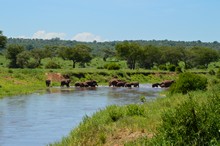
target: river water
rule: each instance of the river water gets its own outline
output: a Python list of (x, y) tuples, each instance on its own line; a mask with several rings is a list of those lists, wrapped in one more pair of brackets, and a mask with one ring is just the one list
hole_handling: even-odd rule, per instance
[(116, 88), (104, 86), (100, 86), (96, 88), (77, 88), (73, 87), (67, 88), (52, 88), (48, 89), (44, 94), (40, 93), (31, 94), (31, 95), (11, 97), (4, 98), (0, 100), (0, 146), (43, 146), (53, 142), (61, 140), (62, 136), (67, 136), (72, 129), (78, 125), (82, 118), (86, 115), (91, 116), (95, 112), (109, 105), (115, 104), (119, 105), (123, 105), (133, 103), (140, 103), (140, 97), (143, 96), (148, 100), (154, 99), (159, 96), (159, 92), (164, 89), (158, 88), (152, 88), (150, 84), (143, 84), (138, 88)]

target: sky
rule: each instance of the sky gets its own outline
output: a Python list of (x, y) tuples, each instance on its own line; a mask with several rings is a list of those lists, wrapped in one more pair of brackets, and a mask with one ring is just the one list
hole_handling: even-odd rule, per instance
[(195, 41), (199, 40), (206, 42), (220, 41), (220, 21), (219, 17), (220, 11), (220, 0), (0, 0), (0, 28), (5, 36), (15, 38), (30, 38), (49, 39), (57, 37), (64, 40), (73, 40), (90, 42), (95, 40), (99, 42), (108, 41), (139, 40), (162, 40), (187, 41)]

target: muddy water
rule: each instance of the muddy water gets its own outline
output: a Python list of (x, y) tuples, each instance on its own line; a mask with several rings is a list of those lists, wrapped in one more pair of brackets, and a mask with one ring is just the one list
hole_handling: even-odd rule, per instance
[(72, 87), (68, 88), (51, 88), (47, 90), (45, 94), (41, 94), (37, 93), (25, 96), (21, 96), (6, 98), (0, 100), (0, 146), (42, 146), (52, 142), (59, 141), (62, 137), (67, 135), (81, 120), (83, 116), (87, 115), (89, 116), (96, 111), (105, 107), (105, 106), (114, 104), (121, 105), (133, 103), (140, 103), (140, 96), (144, 96), (148, 100), (156, 98), (159, 94), (162, 89), (158, 88), (151, 88), (150, 84), (141, 85), (139, 88), (119, 88), (107, 87), (103, 86), (95, 88), (88, 88), (84, 89)]

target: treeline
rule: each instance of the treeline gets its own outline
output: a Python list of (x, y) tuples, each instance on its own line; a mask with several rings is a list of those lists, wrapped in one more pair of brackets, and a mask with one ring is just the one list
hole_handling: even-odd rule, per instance
[[(140, 45), (137, 43), (127, 42), (124, 42), (116, 44), (116, 54), (122, 59), (126, 60), (127, 64), (130, 69), (135, 69), (137, 66), (141, 68), (151, 69), (154, 67), (164, 70), (168, 68), (169, 68), (170, 71), (175, 71), (176, 67), (181, 67), (186, 69), (195, 68), (207, 68), (210, 62), (214, 62), (219, 60), (220, 54), (219, 50), (215, 50), (210, 48), (204, 47), (189, 47), (191, 48), (181, 46), (169, 47), (168, 46), (160, 47), (149, 45)], [(169, 66), (166, 65), (169, 64)]]
[[(62, 40), (58, 38), (49, 39), (49, 40), (37, 39), (33, 39), (13, 38), (8, 38), (7, 41), (7, 45), (15, 44), (24, 46), (26, 48), (29, 50), (36, 48), (43, 48), (46, 46), (65, 46), (70, 47), (79, 44), (85, 44), (92, 49), (92, 53), (95, 54), (103, 56), (102, 51), (100, 53), (100, 50), (105, 49), (114, 49), (116, 44), (122, 42), (120, 41), (98, 42), (95, 41), (91, 42), (80, 42), (73, 40)], [(201, 42), (200, 40), (196, 41), (180, 41), (162, 40), (127, 40), (127, 42), (130, 42), (137, 43), (143, 46), (144, 45), (151, 45), (160, 47), (165, 46), (172, 47), (179, 46), (189, 48), (197, 46), (204, 47), (212, 48), (213, 49), (220, 50), (220, 43), (216, 41), (212, 42)]]
[[(128, 42), (122, 42), (116, 44), (114, 50), (102, 50), (104, 54), (103, 61), (105, 61), (109, 58), (115, 58), (119, 61), (125, 60), (129, 69), (133, 69), (140, 68), (149, 69), (156, 68), (162, 70), (167, 70), (174, 71), (178, 68), (180, 68), (179, 71), (183, 69), (197, 68), (204, 69), (208, 67), (209, 63), (219, 61), (220, 51), (209, 48), (203, 47), (193, 47), (189, 48), (183, 47), (171, 47), (163, 46), (165, 47), (160, 47), (149, 45), (139, 45), (138, 43)], [(75, 68), (77, 62), (81, 67), (85, 67), (85, 64), (90, 62), (94, 58), (98, 56), (92, 56), (92, 49), (84, 44), (79, 44), (70, 47), (62, 46), (47, 46), (43, 48), (39, 49), (35, 49), (27, 50), (24, 46), (18, 45), (7, 45), (5, 53), (6, 58), (10, 60), (9, 67), (14, 68), (35, 68), (40, 66), (42, 58), (51, 58), (58, 57), (62, 58), (64, 60), (69, 60), (73, 62), (72, 67)], [(46, 68), (61, 68), (54, 62), (50, 62), (50, 65)], [(119, 69), (117, 62), (114, 62), (115, 66), (118, 66), (114, 69)], [(114, 68), (114, 66), (110, 68)]]
[[(41, 66), (41, 60), (44, 58), (50, 58), (59, 57), (63, 59), (72, 61), (72, 67), (75, 68), (77, 62), (81, 67), (85, 67), (85, 64), (90, 62), (93, 58), (98, 57), (103, 58), (103, 61), (107, 61), (109, 58), (113, 58), (117, 61), (125, 60), (129, 69), (134, 69), (139, 68), (150, 69), (154, 68), (164, 70), (168, 70), (173, 71), (179, 68), (183, 69), (198, 68), (207, 68), (209, 63), (212, 62), (219, 61), (220, 53), (220, 44), (216, 41), (212, 43), (204, 43), (200, 41), (190, 42), (186, 42), (180, 41), (178, 42), (165, 40), (163, 41), (141, 41), (125, 41), (103, 42), (82, 42), (62, 40), (55, 38), (50, 40), (34, 39), (18, 39), (10, 38), (8, 39), (0, 32), (2, 40), (0, 40), (1, 48), (3, 53), (10, 62), (8, 67), (13, 68), (36, 68)], [(59, 65), (54, 62), (50, 62), (47, 68), (59, 68)], [(116, 61), (111, 68), (116, 69), (120, 69)]]

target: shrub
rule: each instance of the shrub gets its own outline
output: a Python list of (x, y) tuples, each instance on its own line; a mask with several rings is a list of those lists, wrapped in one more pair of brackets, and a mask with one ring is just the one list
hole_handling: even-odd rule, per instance
[(182, 73), (182, 70), (180, 66), (178, 66), (175, 68), (175, 72), (180, 73)]
[(217, 78), (219, 78), (220, 80), (220, 69), (218, 69), (218, 71), (216, 73)]
[(145, 111), (144, 106), (143, 106), (136, 104), (130, 104), (132, 105), (128, 105), (127, 108), (127, 115), (132, 116), (136, 115), (139, 116), (144, 116)]
[(114, 122), (118, 121), (118, 120), (124, 116), (123, 112), (122, 112), (121, 108), (115, 105), (114, 105), (107, 107), (107, 109), (110, 119)]
[(120, 65), (115, 63), (108, 63), (110, 64), (105, 64), (104, 68), (110, 70), (119, 70), (120, 69)]
[(171, 63), (168, 67), (168, 70), (174, 72), (176, 68), (176, 66), (172, 64)]
[(49, 61), (46, 65), (45, 68), (48, 69), (60, 69), (62, 67), (60, 65), (53, 61)]
[(200, 90), (205, 90), (207, 86), (208, 82), (207, 83), (207, 78), (200, 75), (199, 75), (192, 73), (187, 72), (185, 73), (180, 74), (178, 80), (171, 86), (170, 91), (172, 93), (180, 93), (185, 94), (189, 92), (189, 91)]
[(210, 75), (215, 75), (215, 72), (212, 68), (209, 72)]
[(167, 69), (166, 65), (160, 65), (157, 67), (161, 70), (167, 70)]
[(219, 97), (216, 96), (216, 98), (212, 96), (212, 99), (199, 105), (198, 102), (190, 98), (182, 104), (175, 108), (168, 111), (162, 115), (162, 124), (160, 128), (158, 130), (158, 134), (156, 137), (156, 141), (163, 143), (159, 145), (217, 145), (220, 139), (220, 134), (219, 130), (220, 128), (220, 124), (218, 120), (220, 117), (220, 107), (219, 109), (220, 102)]
[(13, 70), (10, 69), (9, 68), (8, 73), (13, 73)]

